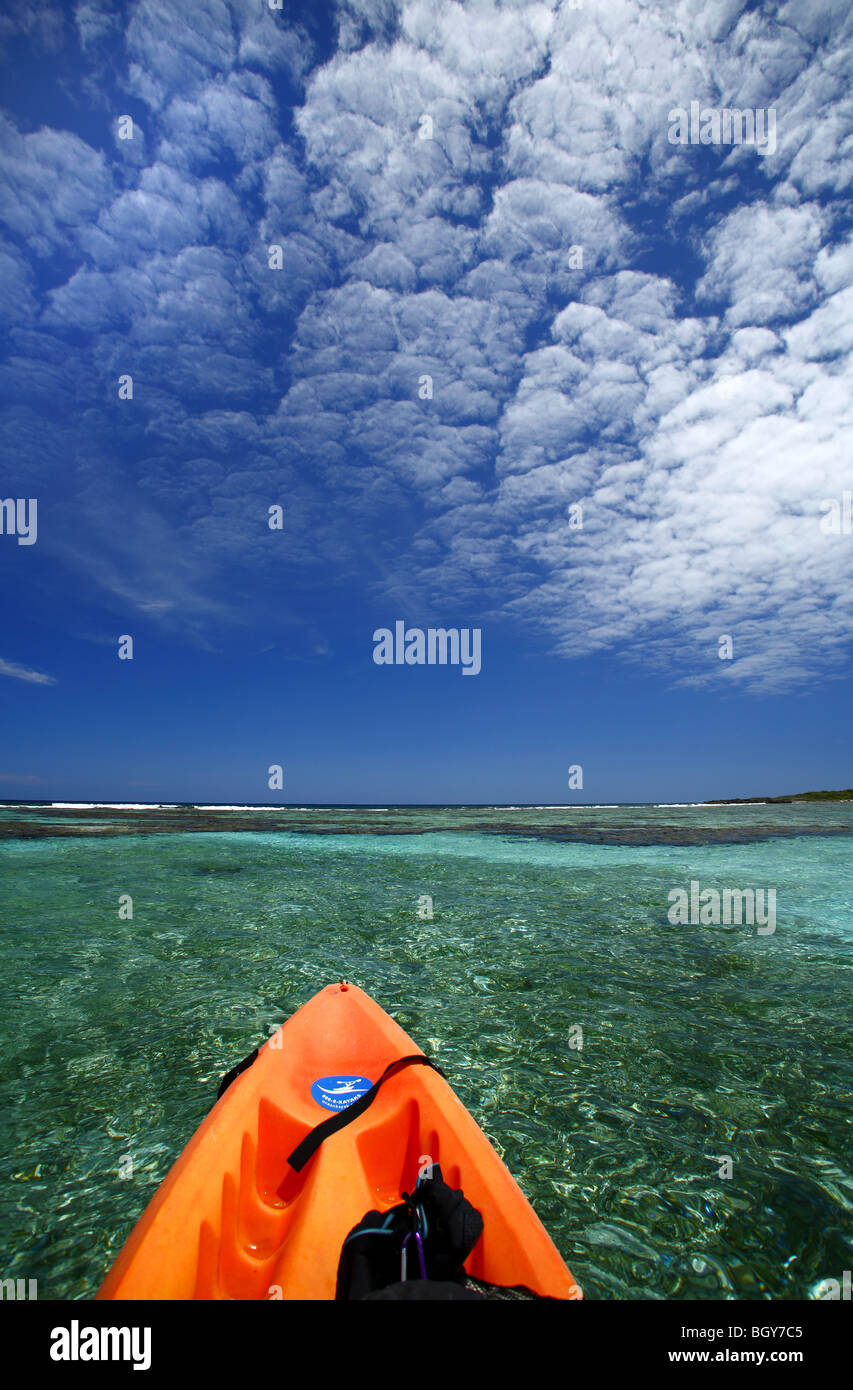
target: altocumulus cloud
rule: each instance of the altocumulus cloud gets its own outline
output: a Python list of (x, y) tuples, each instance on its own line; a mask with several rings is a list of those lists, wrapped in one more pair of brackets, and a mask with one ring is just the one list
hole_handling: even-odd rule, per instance
[[(521, 626), (530, 641), (567, 656), (609, 649), (683, 679), (779, 690), (832, 669), (847, 653), (853, 625), (853, 548), (820, 533), (820, 501), (849, 487), (853, 364), (853, 268), (846, 201), (853, 174), (853, 16), (845, 3), (804, 0), (765, 10), (737, 0), (683, 0), (653, 9), (637, 0), (589, 0), (577, 11), (552, 0), (349, 0), (335, 9), (335, 41), (323, 47), (292, 15), (250, 2), (141, 0), (120, 10), (85, 0), (68, 23), (28, 25), (24, 7), (5, 24), (100, 94), (103, 137), (26, 112), (3, 116), (0, 275), (14, 320), (0, 382), (10, 401), (3, 430), (25, 476), (73, 509), (74, 525), (42, 542), (91, 589), (194, 636), (252, 613), (271, 621), (261, 597), (282, 556), (255, 540), (267, 503), (286, 499), (293, 583), (329, 571), (411, 605), (467, 604)], [(691, 103), (777, 110), (777, 148), (760, 159), (748, 147), (682, 147), (668, 142), (668, 111)], [(389, 542), (366, 580), (357, 535), (383, 525)], [(113, 383), (133, 370), (134, 408), (119, 415)], [(116, 141), (115, 120), (131, 102), (139, 140)], [(716, 661), (718, 634), (735, 633), (738, 661)], [(282, 245), (283, 271), (269, 270), (268, 245)], [(569, 506), (583, 504), (584, 529), (569, 526)], [(432, 399), (418, 396), (422, 376), (432, 377)]]

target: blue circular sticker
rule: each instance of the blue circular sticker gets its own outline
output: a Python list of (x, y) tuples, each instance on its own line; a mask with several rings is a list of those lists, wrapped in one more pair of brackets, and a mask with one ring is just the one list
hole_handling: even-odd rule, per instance
[(311, 1095), (315, 1102), (329, 1110), (340, 1111), (346, 1108), (372, 1088), (373, 1082), (368, 1078), (356, 1075), (336, 1075), (319, 1078), (312, 1083)]

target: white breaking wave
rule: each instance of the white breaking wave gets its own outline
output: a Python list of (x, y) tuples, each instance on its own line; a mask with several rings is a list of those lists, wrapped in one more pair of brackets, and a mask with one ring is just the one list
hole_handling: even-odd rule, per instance
[(51, 807), (57, 809), (131, 809), (136, 810), (179, 809), (179, 803), (89, 803), (69, 802), (51, 802)]

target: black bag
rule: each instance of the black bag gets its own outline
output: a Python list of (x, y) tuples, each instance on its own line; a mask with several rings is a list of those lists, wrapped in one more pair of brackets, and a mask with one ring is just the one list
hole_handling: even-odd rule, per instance
[(336, 1300), (443, 1301), (496, 1299), (525, 1300), (540, 1297), (521, 1285), (510, 1289), (486, 1284), (464, 1273), (464, 1264), (483, 1232), (483, 1218), (459, 1189), (452, 1189), (444, 1182), (439, 1164), (433, 1164), (429, 1175), (420, 1176), (413, 1194), (403, 1194), (403, 1201), (386, 1213), (371, 1210), (344, 1240), (337, 1274)]
[(459, 1190), (452, 1189), (444, 1182), (439, 1165), (432, 1165), (430, 1174), (421, 1176), (412, 1195), (403, 1193), (403, 1201), (386, 1213), (370, 1211), (345, 1239), (339, 1262), (336, 1299), (341, 1300), (364, 1298), (390, 1285), (426, 1277), (439, 1281), (452, 1280), (462, 1275), (464, 1263), (483, 1231), (482, 1217)]

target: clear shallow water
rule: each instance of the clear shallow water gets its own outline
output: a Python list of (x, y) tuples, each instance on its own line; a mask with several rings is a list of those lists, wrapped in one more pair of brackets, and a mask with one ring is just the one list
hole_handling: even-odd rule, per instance
[[(366, 812), (307, 812), (302, 830), (140, 834), (113, 818), (107, 830), (72, 838), (10, 838), (0, 843), (0, 1155), (0, 1275), (39, 1279), (39, 1297), (90, 1297), (144, 1205), (215, 1098), (219, 1077), (322, 985), (344, 974), (366, 988), (439, 1062), (526, 1191), (589, 1297), (803, 1297), (853, 1262), (850, 1000), (853, 868), (853, 806), (516, 810), (484, 810), (384, 811), (379, 834), (365, 832)], [(763, 937), (753, 927), (671, 926), (668, 893), (693, 879), (704, 887), (776, 888), (777, 930)], [(603, 843), (553, 837), (555, 829), (600, 834)], [(117, 918), (121, 893), (134, 896), (134, 920)], [(433, 920), (416, 915), (422, 893), (434, 899)], [(18, 833), (24, 812), (5, 810), (0, 820)], [(132, 1181), (117, 1177), (125, 1153), (135, 1160)], [(584, 1027), (583, 1051), (568, 1046), (575, 1024)], [(718, 1178), (723, 1154), (733, 1159), (733, 1178)]]

